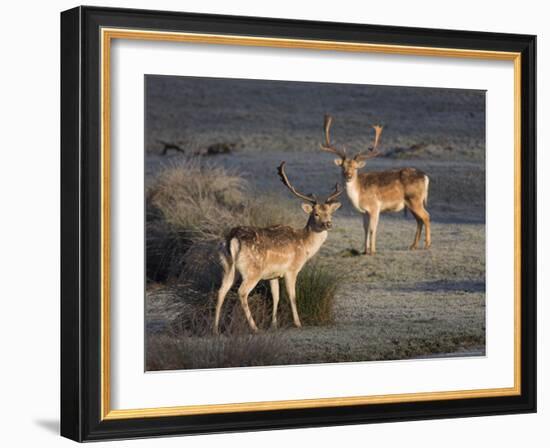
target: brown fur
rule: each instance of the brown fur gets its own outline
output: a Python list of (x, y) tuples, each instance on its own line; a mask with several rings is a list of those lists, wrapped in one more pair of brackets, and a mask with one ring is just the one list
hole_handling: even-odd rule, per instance
[(335, 164), (341, 167), (343, 177), (346, 182), (346, 191), (351, 202), (358, 211), (364, 214), (365, 244), (364, 254), (372, 254), (376, 253), (376, 234), (380, 213), (394, 211), (399, 211), (405, 208), (411, 211), (417, 222), (417, 229), (414, 240), (410, 248), (417, 249), (422, 230), (425, 225), (425, 247), (428, 248), (431, 244), (431, 230), (429, 214), (426, 209), (427, 203), (429, 179), (425, 173), (415, 168), (406, 168), (376, 172), (358, 173), (359, 169), (365, 166), (365, 161), (347, 158), (335, 159)]
[(338, 156), (334, 161), (337, 166), (341, 167), (343, 177), (346, 183), (346, 191), (351, 202), (358, 211), (364, 214), (365, 246), (364, 254), (374, 254), (376, 250), (376, 235), (380, 212), (398, 211), (407, 207), (413, 214), (417, 222), (417, 229), (414, 241), (410, 248), (416, 249), (421, 236), (422, 228), (425, 225), (425, 248), (430, 247), (431, 243), (430, 216), (426, 209), (427, 203), (429, 179), (427, 175), (421, 171), (414, 168), (408, 168), (367, 173), (358, 173), (359, 169), (364, 167), (367, 160), (380, 155), (379, 146), (383, 126), (376, 125), (372, 126), (375, 132), (373, 146), (349, 158), (344, 148), (340, 149), (331, 143), (330, 130), (333, 120), (330, 115), (325, 115), (324, 124), (325, 143), (320, 146), (321, 150), (332, 153)]
[(230, 242), (234, 238), (238, 239), (241, 243), (245, 243), (249, 245), (256, 245), (259, 251), (266, 250), (272, 247), (280, 247), (295, 243), (303, 237), (303, 229), (298, 230), (288, 226), (278, 225), (264, 228), (240, 226), (232, 229), (226, 237), (226, 243), (228, 247)]
[(426, 174), (420, 170), (413, 168), (405, 168), (403, 169), (399, 169), (376, 172), (359, 173), (359, 179), (362, 187), (366, 188), (370, 186), (385, 187), (391, 186), (397, 183), (401, 184), (406, 189), (410, 187), (414, 188), (418, 183), (419, 180), (423, 180)]

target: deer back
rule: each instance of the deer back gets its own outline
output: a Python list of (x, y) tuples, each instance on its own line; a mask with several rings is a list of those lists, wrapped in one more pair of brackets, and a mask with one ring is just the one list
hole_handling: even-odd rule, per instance
[(266, 279), (270, 278), (281, 277), (288, 271), (298, 272), (309, 258), (317, 252), (327, 238), (327, 232), (314, 233), (303, 229), (298, 230), (287, 226), (279, 225), (265, 228), (249, 227), (239, 227), (232, 229), (227, 238), (228, 248), (232, 241), (237, 240), (239, 245), (235, 261), (239, 270), (245, 270)]
[[(348, 194), (353, 203), (354, 201), (352, 196), (356, 195), (359, 207), (363, 209), (369, 209), (373, 206), (378, 206), (383, 210), (398, 210), (402, 209), (406, 201), (421, 199), (425, 193), (427, 175), (420, 170), (413, 168), (405, 168), (403, 169), (389, 170), (377, 172), (360, 173), (357, 178), (357, 184), (348, 189)], [(351, 191), (355, 188), (358, 191)]]

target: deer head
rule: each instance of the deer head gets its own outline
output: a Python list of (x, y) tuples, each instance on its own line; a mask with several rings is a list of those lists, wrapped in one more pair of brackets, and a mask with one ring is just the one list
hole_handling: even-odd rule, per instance
[(337, 184), (335, 185), (334, 190), (326, 199), (324, 202), (319, 202), (316, 196), (311, 194), (307, 195), (298, 192), (294, 186), (292, 186), (284, 170), (286, 162), (283, 161), (278, 168), (278, 173), (283, 184), (297, 197), (305, 201), (302, 205), (303, 211), (309, 215), (308, 224), (308, 228), (315, 232), (321, 232), (332, 228), (332, 214), (341, 207), (341, 203), (334, 200), (344, 191)]
[(324, 129), (325, 143), (320, 145), (321, 150), (335, 154), (339, 157), (334, 160), (334, 163), (342, 169), (342, 174), (346, 182), (352, 182), (357, 175), (358, 169), (363, 168), (366, 164), (366, 160), (376, 157), (381, 154), (378, 148), (383, 127), (379, 125), (374, 125), (372, 126), (375, 132), (374, 142), (367, 150), (357, 153), (352, 156), (348, 155), (344, 147), (338, 148), (331, 142), (330, 131), (333, 119), (331, 115), (325, 115), (324, 122)]

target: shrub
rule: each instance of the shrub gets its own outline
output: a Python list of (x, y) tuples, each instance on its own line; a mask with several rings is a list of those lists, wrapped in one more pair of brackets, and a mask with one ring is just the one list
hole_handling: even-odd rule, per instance
[(305, 266), (298, 276), (296, 287), (296, 296), (297, 306), (302, 323), (309, 325), (324, 325), (332, 323), (334, 318), (334, 307), (335, 295), (343, 278), (327, 268), (323, 267), (316, 263), (312, 263)]
[(210, 240), (222, 238), (234, 226), (266, 226), (284, 223), (303, 224), (298, 205), (294, 202), (285, 201), (276, 196), (264, 195), (260, 197), (251, 194), (248, 184), (242, 177), (223, 168), (210, 165), (202, 165), (192, 160), (173, 165), (161, 171), (147, 191), (148, 216), (153, 220), (162, 219), (178, 233), (182, 233), (193, 242)]
[(191, 243), (188, 237), (175, 229), (162, 220), (147, 220), (146, 227), (146, 273), (148, 282), (152, 281), (163, 282), (170, 278), (176, 277), (181, 269), (183, 258)]
[(225, 232), (226, 223), (233, 221), (233, 213), (243, 210), (246, 197), (244, 192), (246, 184), (242, 178), (229, 172), (225, 169), (212, 166), (204, 167), (194, 160), (176, 164), (161, 171), (147, 191), (147, 205), (151, 217), (162, 220), (179, 233), (184, 232), (187, 238), (194, 241), (212, 239), (220, 236)]
[(205, 251), (212, 261), (212, 251), (231, 228), (238, 226), (257, 226), (262, 227), (284, 223), (299, 226), (305, 224), (297, 204), (275, 196), (265, 195), (260, 197), (251, 194), (247, 182), (238, 175), (223, 168), (210, 165), (202, 165), (197, 161), (190, 160), (173, 165), (161, 171), (147, 189), (146, 197), (147, 211), (147, 276), (150, 281), (164, 281), (171, 278), (181, 277), (182, 270), (189, 264), (185, 255), (192, 246), (196, 246), (194, 255), (189, 256), (196, 260), (196, 254)]

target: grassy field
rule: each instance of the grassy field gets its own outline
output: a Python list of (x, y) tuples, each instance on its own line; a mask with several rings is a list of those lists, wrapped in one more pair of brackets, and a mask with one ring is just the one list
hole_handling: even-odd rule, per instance
[[(485, 215), (484, 96), (479, 92), (453, 91), (435, 89), (371, 88), (357, 88), (354, 97), (342, 87), (332, 85), (320, 101), (311, 87), (280, 85), (272, 89), (233, 84), (229, 90), (212, 81), (202, 83), (161, 77), (148, 80), (146, 181), (147, 187), (147, 214), (146, 369), (151, 370), (406, 359), (439, 356), (477, 356), (485, 354)], [(286, 159), (288, 175), (301, 190), (325, 195), (340, 178), (331, 156), (315, 150), (321, 138), (322, 113), (313, 119), (300, 109), (309, 105), (316, 112), (329, 106), (338, 120), (335, 125), (337, 140), (366, 144), (358, 110), (374, 121), (376, 110), (389, 125), (383, 137), (385, 156), (369, 163), (367, 170), (414, 166), (430, 174), (429, 210), (432, 218), (432, 249), (408, 251), (417, 225), (412, 217), (403, 213), (382, 215), (378, 233), (376, 257), (362, 256), (363, 232), (361, 217), (345, 198), (334, 218), (334, 227), (324, 245), (302, 274), (298, 305), (305, 324), (300, 330), (292, 327), (287, 300), (282, 296), (278, 330), (269, 330), (270, 295), (262, 284), (251, 294), (251, 309), (262, 331), (255, 336), (249, 333), (234, 291), (230, 292), (224, 308), (221, 336), (211, 336), (212, 312), (220, 274), (216, 253), (219, 238), (234, 225), (305, 224), (306, 216), (300, 209), (300, 201), (291, 197), (275, 175), (276, 165)], [(222, 142), (237, 143), (233, 152), (214, 156), (200, 155), (208, 145)], [(159, 139), (177, 142), (186, 152), (160, 155)], [(312, 312), (311, 303), (322, 303), (322, 318)], [(298, 93), (301, 100), (289, 105), (289, 95)], [(258, 98), (243, 94), (251, 89)], [(169, 93), (175, 99), (166, 107)], [(235, 99), (233, 113), (228, 106)]]
[[(414, 220), (386, 220), (380, 235), (380, 252), (374, 257), (354, 256), (351, 249), (358, 248), (363, 236), (357, 218), (335, 218), (335, 228), (315, 262), (328, 268), (342, 279), (335, 299), (333, 324), (317, 326), (305, 326), (301, 329), (286, 327), (273, 331), (269, 330), (264, 316), (264, 333), (240, 342), (256, 350), (256, 343), (275, 345), (274, 358), (264, 356), (255, 360), (246, 357), (243, 365), (253, 365), (400, 359), (449, 354), (484, 355), (485, 334), (484, 226), (479, 224), (433, 224), (433, 247), (428, 251), (406, 251), (414, 230)], [(207, 334), (199, 336), (187, 336), (178, 331), (168, 330), (167, 323), (178, 319), (183, 295), (172, 295), (161, 289), (148, 293), (147, 314), (150, 341), (157, 352), (159, 340), (176, 352), (183, 339), (184, 352), (203, 352), (206, 344), (227, 343), (234, 335), (211, 336)], [(185, 368), (185, 357), (174, 356), (164, 364), (155, 365), (156, 354), (151, 350), (152, 368)], [(234, 297), (225, 307), (235, 307), (235, 312), (242, 313)], [(243, 320), (241, 324), (242, 332), (237, 332), (238, 341), (247, 331)], [(194, 367), (220, 367), (208, 363), (204, 365), (199, 364)], [(205, 325), (208, 329), (210, 320), (206, 319)], [(212, 294), (208, 300), (215, 301)]]
[(203, 149), (209, 145), (221, 142), (233, 142), (241, 151), (264, 152), (282, 151), (295, 152), (317, 152), (323, 116), (327, 112), (335, 116), (334, 137), (336, 142), (348, 144), (350, 148), (363, 148), (372, 142), (368, 124), (381, 123), (386, 126), (383, 139), (386, 149), (393, 157), (408, 159), (421, 157), (442, 160), (474, 160), (483, 163), (485, 158), (485, 95), (483, 91), (451, 89), (435, 89), (389, 86), (374, 86), (230, 79), (146, 76), (146, 152), (158, 153), (163, 149), (159, 140), (178, 143), (189, 153)]

